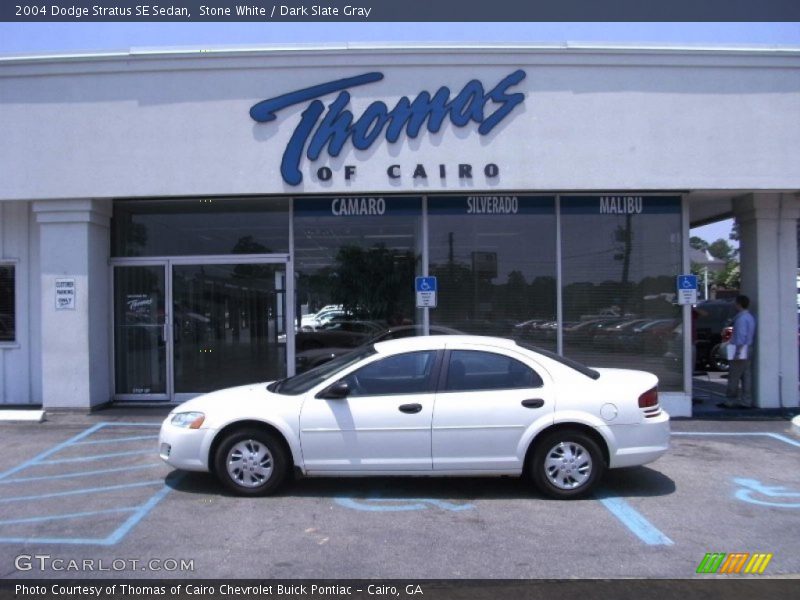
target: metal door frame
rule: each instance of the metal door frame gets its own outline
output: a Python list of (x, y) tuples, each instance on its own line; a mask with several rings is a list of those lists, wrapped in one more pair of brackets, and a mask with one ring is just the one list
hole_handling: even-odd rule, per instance
[[(202, 393), (184, 393), (176, 394), (174, 387), (174, 341), (173, 318), (173, 266), (187, 265), (240, 264), (266, 264), (285, 265), (285, 300), (284, 313), (286, 337), (286, 371), (289, 376), (294, 374), (295, 360), (295, 291), (294, 268), (288, 252), (278, 254), (245, 254), (178, 256), (112, 258), (109, 262), (110, 274), (109, 278), (110, 286), (109, 295), (112, 305), (110, 312), (111, 325), (110, 330), (112, 400), (117, 401), (175, 403), (187, 400)], [(164, 318), (166, 354), (165, 366), (166, 370), (166, 394), (116, 394), (116, 365), (114, 288), (116, 267), (130, 267), (134, 266), (160, 266), (164, 268), (165, 282), (164, 288), (165, 300)]]

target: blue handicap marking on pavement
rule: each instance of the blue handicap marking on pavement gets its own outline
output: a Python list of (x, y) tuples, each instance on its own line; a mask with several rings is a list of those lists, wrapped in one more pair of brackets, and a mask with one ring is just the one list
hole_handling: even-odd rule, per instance
[(618, 497), (604, 497), (599, 500), (615, 517), (643, 542), (648, 545), (673, 545), (674, 542), (651, 523), (646, 518), (623, 499)]
[[(105, 422), (96, 424), (71, 438), (0, 474), (0, 503), (3, 513), (0, 523), (0, 543), (32, 543), (81, 544), (111, 546), (119, 542), (167, 495), (181, 475), (170, 475), (171, 486), (166, 484), (163, 474), (164, 464), (158, 459), (156, 444), (158, 423), (132, 422)], [(65, 510), (61, 498), (76, 497), (86, 498), (86, 505), (78, 510)]]
[(418, 292), (437, 292), (437, 278), (434, 276), (428, 276), (426, 277), (415, 277), (415, 290)]
[(678, 278), (678, 286), (680, 289), (691, 290), (697, 289), (697, 275), (679, 275)]
[(784, 508), (800, 508), (800, 491), (792, 491), (783, 486), (769, 486), (763, 484), (758, 480), (746, 478), (734, 478), (734, 482), (739, 486), (735, 494), (736, 498), (742, 501), (757, 505)]
[(475, 505), (469, 504), (457, 504), (437, 499), (419, 498), (366, 498), (357, 500), (353, 498), (336, 498), (334, 502), (343, 507), (356, 510), (372, 512), (389, 512), (422, 510), (433, 508), (456, 512), (473, 509)]

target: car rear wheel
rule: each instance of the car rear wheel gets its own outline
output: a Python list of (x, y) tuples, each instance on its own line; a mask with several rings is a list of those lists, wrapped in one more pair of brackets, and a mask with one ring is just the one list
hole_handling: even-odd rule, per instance
[(571, 499), (584, 496), (592, 490), (600, 479), (604, 468), (602, 452), (595, 441), (584, 433), (575, 430), (563, 429), (549, 434), (537, 443), (531, 462), (532, 476), (535, 483), (541, 492), (551, 497), (559, 499)]
[(230, 490), (237, 494), (249, 496), (258, 496), (271, 494), (278, 488), (285, 478), (288, 468), (288, 457), (283, 445), (275, 434), (255, 428), (239, 429), (225, 437), (218, 447), (215, 456), (215, 472), (222, 483)]

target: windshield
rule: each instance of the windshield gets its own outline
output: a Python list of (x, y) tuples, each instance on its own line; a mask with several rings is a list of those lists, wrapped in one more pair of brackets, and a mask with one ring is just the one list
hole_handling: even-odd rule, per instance
[(600, 373), (597, 371), (588, 367), (582, 363), (559, 355), (549, 351), (530, 344), (516, 342), (519, 346), (535, 352), (566, 366), (586, 376), (596, 380), (600, 377)]
[(270, 392), (288, 395), (298, 395), (306, 392), (325, 380), (333, 374), (377, 352), (372, 345), (362, 347), (309, 370), (301, 374), (274, 382), (267, 387)]

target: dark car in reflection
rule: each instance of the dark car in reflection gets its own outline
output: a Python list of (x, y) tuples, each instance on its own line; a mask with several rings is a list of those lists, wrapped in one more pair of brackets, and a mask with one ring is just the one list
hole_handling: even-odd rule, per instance
[(604, 326), (595, 328), (595, 332), (592, 342), (593, 348), (619, 351), (628, 349), (627, 346), (634, 334), (634, 329), (650, 321), (646, 319), (631, 319), (613, 324), (604, 324)]
[(723, 335), (725, 328), (731, 324), (736, 312), (733, 302), (727, 301), (713, 300), (700, 303), (696, 306), (696, 316), (693, 320), (693, 325), (695, 329), (696, 355), (696, 368), (716, 370), (721, 366), (716, 359), (718, 348), (723, 341)]
[(678, 318), (664, 318), (660, 319), (651, 319), (640, 325), (634, 327), (629, 337), (626, 341), (626, 347), (633, 351), (651, 354), (662, 354), (668, 350), (672, 333), (676, 326), (681, 324), (682, 320)]
[[(389, 340), (425, 335), (422, 325), (403, 325), (388, 328), (373, 336), (366, 339), (362, 337), (360, 343), (353, 345), (348, 345), (324, 347), (320, 347), (298, 351), (296, 357), (296, 373), (300, 373), (329, 361), (338, 356), (352, 351), (362, 345), (370, 345)], [(445, 326), (431, 325), (429, 329), (431, 335), (459, 335), (463, 332)]]
[(602, 331), (625, 322), (631, 321), (633, 317), (617, 318), (604, 317), (600, 318), (584, 320), (565, 328), (563, 333), (565, 342), (578, 346), (592, 345), (596, 336)]
[[(557, 335), (558, 323), (552, 319), (533, 319), (525, 322), (515, 324), (511, 331), (511, 336), (518, 340), (539, 342), (548, 341), (554, 341)], [(563, 324), (566, 328), (567, 323)]]
[(331, 347), (338, 347), (355, 348), (380, 332), (385, 328), (385, 322), (339, 319), (334, 319), (323, 325), (319, 329), (312, 331), (300, 331), (295, 334), (295, 346), (298, 352), (301, 352)]
[(635, 319), (604, 328), (597, 332), (594, 339), (594, 347), (621, 352), (631, 352), (653, 354), (663, 354), (667, 350), (672, 331), (682, 320), (674, 318), (663, 318), (657, 319), (650, 318), (646, 319)]
[[(673, 328), (682, 321), (678, 318), (656, 317), (646, 317), (634, 315), (622, 317), (605, 316), (589, 318), (579, 321), (566, 321), (563, 325), (563, 339), (572, 348), (580, 348), (604, 351), (643, 353), (658, 355), (667, 351)], [(514, 338), (541, 342), (555, 340), (557, 333), (557, 322), (540, 319), (533, 319), (516, 325), (512, 334)]]

